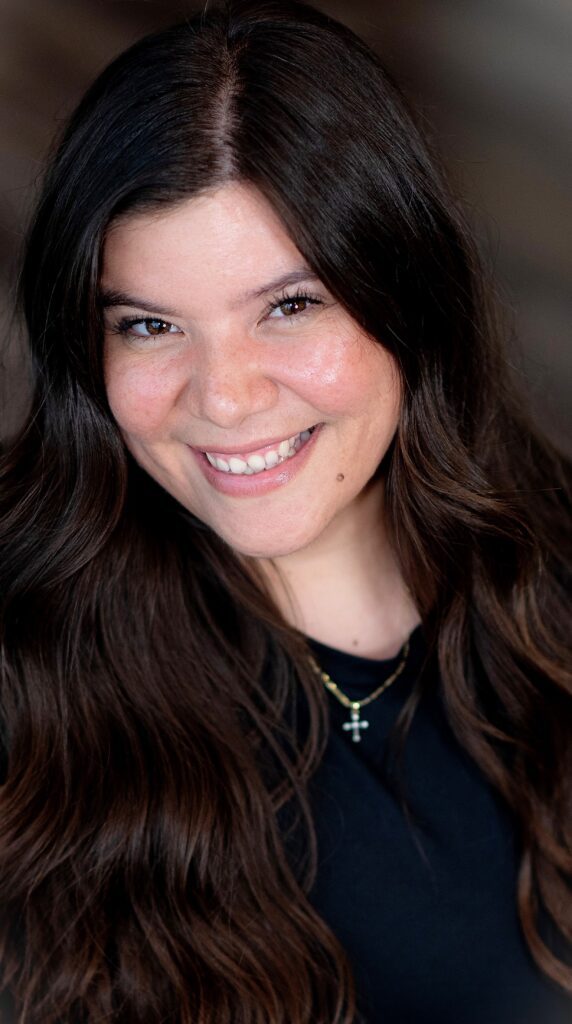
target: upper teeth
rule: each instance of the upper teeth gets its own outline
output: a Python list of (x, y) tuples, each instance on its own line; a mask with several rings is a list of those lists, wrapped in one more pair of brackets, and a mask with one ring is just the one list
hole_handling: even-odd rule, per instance
[(270, 450), (263, 454), (254, 454), (244, 458), (238, 455), (224, 459), (207, 452), (205, 454), (211, 465), (224, 472), (247, 475), (258, 473), (275, 466), (286, 459), (292, 457), (303, 443), (310, 437), (312, 431), (309, 429), (302, 432), (280, 442), (276, 449)]

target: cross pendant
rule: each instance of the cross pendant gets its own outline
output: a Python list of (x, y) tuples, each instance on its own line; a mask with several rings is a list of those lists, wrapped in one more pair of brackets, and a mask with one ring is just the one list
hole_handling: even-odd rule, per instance
[(350, 710), (351, 716), (351, 721), (343, 723), (342, 727), (344, 731), (352, 730), (352, 742), (361, 742), (361, 737), (360, 730), (364, 729), (369, 727), (369, 722), (365, 720), (360, 721), (360, 707), (357, 703), (352, 705)]

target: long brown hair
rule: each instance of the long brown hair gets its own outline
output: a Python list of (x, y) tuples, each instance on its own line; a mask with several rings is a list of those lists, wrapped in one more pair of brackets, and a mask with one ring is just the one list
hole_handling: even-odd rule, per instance
[[(21, 291), (33, 368), (33, 395), (27, 420), (5, 448), (1, 468), (1, 723), (7, 763), (0, 798), (0, 963), (21, 1024), (91, 1024), (106, 1017), (129, 1024), (171, 1020), (186, 1024), (351, 1024), (357, 1014), (352, 976), (345, 952), (307, 899), (316, 867), (315, 840), (306, 787), (328, 741), (325, 694), (308, 665), (306, 639), (283, 619), (257, 569), (165, 493), (131, 460), (108, 408), (103, 381), (98, 276), (105, 231), (117, 217), (178, 202), (231, 179), (252, 182), (272, 204), (312, 269), (357, 321), (396, 357), (405, 390), (400, 424), (384, 465), (387, 523), (404, 575), (422, 617), (429, 650), (438, 654), (443, 698), (452, 729), (512, 810), (521, 850), (517, 905), (523, 932), (541, 971), (572, 993), (572, 969), (540, 934), (539, 912), (546, 912), (560, 939), (572, 941), (572, 684), (569, 659), (571, 465), (528, 421), (511, 383), (479, 260), (435, 160), (378, 58), (346, 28), (305, 5), (281, 0), (231, 0), (138, 43), (101, 74), (72, 117), (47, 174), (27, 245)], [(290, 805), (307, 838), (305, 856), (288, 857), (278, 813)], [(402, 711), (395, 736), (404, 744), (419, 696), (417, 688)]]

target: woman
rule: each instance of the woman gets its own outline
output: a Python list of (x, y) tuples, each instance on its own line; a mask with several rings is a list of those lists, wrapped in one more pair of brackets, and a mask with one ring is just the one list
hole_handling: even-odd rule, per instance
[(15, 1019), (22, 1022), (199, 1022), (557, 1024), (572, 1009), (572, 691), (568, 655), (570, 465), (529, 423), (511, 388), (477, 256), (427, 146), (375, 55), (346, 28), (303, 4), (250, 0), (212, 7), (181, 25), (142, 40), (103, 72), (72, 118), (49, 169), (28, 242), (21, 288), (35, 374), (31, 414), (3, 457), (2, 714), (7, 760), (1, 798), (1, 961)]

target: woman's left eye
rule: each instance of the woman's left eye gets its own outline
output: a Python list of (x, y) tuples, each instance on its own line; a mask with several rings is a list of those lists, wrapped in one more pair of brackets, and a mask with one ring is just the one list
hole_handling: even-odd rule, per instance
[[(322, 300), (317, 297), (306, 294), (298, 294), (293, 296), (283, 296), (272, 302), (267, 315), (269, 319), (289, 319), (294, 318), (308, 312), (308, 307), (322, 305)], [(281, 315), (276, 315), (280, 312)]]

